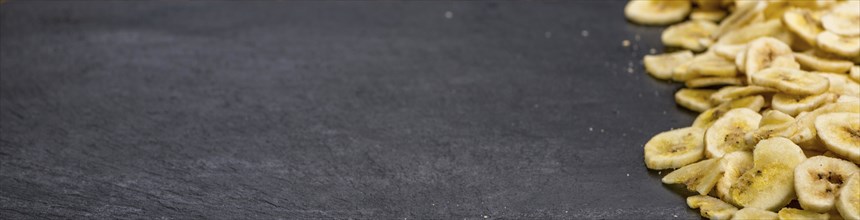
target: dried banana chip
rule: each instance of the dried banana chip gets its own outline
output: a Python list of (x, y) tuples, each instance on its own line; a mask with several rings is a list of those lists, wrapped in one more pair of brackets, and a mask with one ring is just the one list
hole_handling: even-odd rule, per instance
[(835, 199), (842, 184), (850, 175), (860, 172), (860, 169), (854, 163), (847, 161), (824, 156), (816, 156), (807, 159), (795, 168), (794, 180), (795, 188), (800, 205), (803, 209), (820, 213), (825, 213), (834, 208)]
[(649, 25), (663, 25), (675, 23), (683, 20), (691, 11), (691, 2), (687, 1), (659, 0), (639, 0), (628, 2), (624, 10), (627, 18), (635, 23)]
[(715, 104), (723, 103), (729, 101), (740, 98), (748, 96), (761, 94), (766, 93), (772, 93), (778, 91), (771, 88), (759, 86), (752, 85), (750, 86), (727, 86), (720, 89), (710, 97), (711, 102)]
[(700, 209), (700, 213), (703, 217), (711, 219), (723, 219), (727, 220), (731, 218), (738, 209), (731, 205), (722, 201), (722, 200), (705, 195), (696, 195), (687, 198), (687, 203), (690, 208), (696, 209)]
[(745, 80), (744, 78), (734, 77), (703, 77), (701, 78), (697, 78), (685, 81), (685, 85), (689, 88), (697, 88), (717, 86), (742, 86)]
[(743, 150), (752, 150), (752, 146), (747, 144), (744, 138), (744, 134), (750, 131), (757, 129), (762, 116), (758, 113), (749, 109), (744, 108), (732, 109), (712, 124), (707, 130), (705, 134), (705, 153), (706, 157), (713, 158), (721, 157), (727, 153)]
[(814, 55), (812, 51), (801, 53), (794, 53), (795, 59), (800, 65), (802, 69), (810, 71), (818, 71), (838, 73), (844, 73), (850, 70), (853, 65), (851, 61), (842, 60), (838, 59), (833, 59), (818, 57)]
[(703, 51), (708, 45), (703, 44), (703, 40), (710, 40), (710, 35), (717, 29), (717, 25), (709, 21), (693, 20), (673, 25), (666, 29), (662, 34), (661, 39), (665, 45), (670, 46), (680, 47), (694, 51)]
[(828, 93), (824, 93), (816, 95), (803, 96), (795, 95), (791, 95), (783, 93), (778, 93), (773, 96), (771, 104), (772, 108), (779, 111), (792, 116), (797, 116), (800, 112), (811, 111), (831, 100), (835, 100), (835, 95)]
[(719, 169), (720, 165), (720, 158), (709, 159), (704, 160), (688, 165), (682, 167), (666, 175), (662, 180), (663, 183), (668, 184), (677, 184), (681, 183), (686, 185), (689, 190), (698, 192), (701, 195), (707, 195), (719, 179), (722, 173)]
[(842, 56), (849, 57), (856, 57), (860, 56), (860, 36), (855, 36), (851, 37), (847, 36), (840, 36), (828, 31), (826, 31), (821, 33), (817, 36), (816, 40), (818, 47), (822, 50)]
[(818, 116), (815, 120), (815, 127), (819, 137), (827, 146), (828, 150), (838, 155), (855, 163), (860, 163), (860, 114), (852, 113), (830, 113)]
[(645, 145), (644, 149), (646, 166), (650, 169), (660, 170), (664, 169), (677, 168), (693, 163), (703, 158), (704, 144), (704, 130), (699, 128), (691, 127), (686, 128), (677, 129), (660, 133), (651, 138)]
[(682, 89), (675, 93), (675, 99), (678, 104), (686, 108), (697, 112), (701, 112), (711, 108), (712, 106), (711, 102), (709, 101), (709, 97), (717, 90), (697, 89)]
[(775, 210), (786, 205), (793, 199), (795, 194), (793, 180), (794, 168), (799, 164), (803, 162), (806, 158), (801, 148), (787, 139), (779, 137), (775, 137), (758, 142), (753, 153), (754, 167), (743, 174), (738, 180), (736, 184), (731, 187), (730, 192), (735, 204), (745, 207), (752, 207), (767, 210)]
[(685, 50), (676, 52), (657, 55), (646, 55), (643, 60), (646, 70), (650, 74), (654, 77), (660, 79), (668, 79), (672, 78), (673, 69), (680, 65), (693, 59), (693, 52)]
[(823, 93), (827, 91), (829, 87), (829, 83), (828, 79), (818, 74), (811, 73), (797, 69), (789, 68), (775, 67), (762, 70), (756, 73), (752, 74), (752, 84), (765, 87), (777, 89), (781, 92), (794, 95), (814, 95)]

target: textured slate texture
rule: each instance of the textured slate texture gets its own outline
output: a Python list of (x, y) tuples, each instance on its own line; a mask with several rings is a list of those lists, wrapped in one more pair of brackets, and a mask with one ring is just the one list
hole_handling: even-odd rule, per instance
[[(356, 218), (390, 219), (441, 218), (497, 219), (508, 218), (645, 219), (698, 218), (696, 211), (686, 208), (683, 195), (660, 183), (658, 174), (644, 169), (641, 146), (655, 133), (689, 125), (695, 115), (674, 105), (672, 94), (680, 86), (652, 79), (644, 73), (639, 60), (653, 47), (660, 53), (659, 28), (635, 26), (624, 21), (622, 1), (522, 2), (463, 2), (259, 1), (236, 2), (12, 1), (0, 7), (0, 219), (53, 218), (149, 218), (185, 219)], [(622, 40), (631, 40), (631, 47), (622, 47)]]

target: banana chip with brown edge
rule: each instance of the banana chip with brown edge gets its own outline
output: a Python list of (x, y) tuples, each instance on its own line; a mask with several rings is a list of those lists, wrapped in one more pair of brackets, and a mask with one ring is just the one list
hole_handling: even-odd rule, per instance
[(675, 23), (683, 20), (690, 12), (692, 7), (690, 1), (655, 0), (639, 0), (635, 1), (629, 1), (625, 7), (624, 11), (627, 18), (635, 23), (647, 25), (663, 25)]
[(643, 58), (643, 62), (647, 72), (654, 77), (660, 79), (668, 79), (672, 78), (674, 68), (680, 65), (693, 59), (693, 53), (687, 50), (657, 55), (647, 55)]
[(797, 116), (801, 112), (814, 110), (816, 108), (826, 103), (836, 99), (836, 95), (829, 93), (824, 93), (816, 95), (801, 96), (799, 95), (791, 95), (783, 93), (778, 93), (773, 96), (771, 103), (771, 108), (792, 116)]
[(740, 108), (747, 108), (758, 113), (765, 104), (765, 100), (764, 97), (760, 95), (754, 96), (749, 96), (742, 98), (732, 100), (721, 104), (716, 107), (710, 109), (703, 112), (698, 115), (694, 121), (692, 126), (704, 129), (708, 128), (716, 121), (729, 111), (733, 109)]
[(860, 56), (860, 36), (840, 36), (829, 31), (825, 31), (817, 35), (816, 40), (818, 48), (827, 52), (846, 57), (856, 57)]
[(762, 116), (758, 112), (744, 108), (732, 109), (713, 123), (707, 130), (705, 134), (705, 156), (709, 158), (717, 158), (721, 157), (727, 153), (743, 150), (752, 150), (753, 145), (748, 145), (744, 139), (744, 134), (758, 128)]
[(803, 53), (794, 53), (795, 59), (800, 65), (802, 69), (809, 71), (818, 71), (838, 73), (843, 73), (848, 72), (853, 65), (852, 61), (848, 61), (839, 59), (832, 59), (820, 57), (815, 56), (812, 51), (808, 51)]
[(819, 21), (821, 15), (808, 9), (794, 9), (786, 12), (783, 16), (782, 20), (788, 30), (789, 30), (805, 42), (812, 46), (816, 46), (816, 38), (818, 34), (825, 30), (821, 27), (820, 28)]
[(802, 219), (807, 220), (805, 219), (812, 220), (827, 220), (830, 218), (829, 213), (819, 213), (811, 211), (792, 208), (785, 207), (781, 209), (778, 213), (779, 219), (784, 220), (798, 220)]
[(700, 89), (688, 89), (684, 88), (675, 93), (675, 99), (678, 104), (686, 108), (697, 112), (701, 112), (711, 108), (713, 106), (709, 100), (710, 95), (716, 92), (716, 90)]
[(777, 91), (776, 89), (753, 85), (748, 86), (727, 86), (720, 89), (715, 93), (711, 95), (710, 100), (713, 104), (718, 104), (744, 97), (749, 96), (767, 93), (772, 93)]
[(771, 67), (752, 74), (752, 85), (756, 85), (769, 88), (772, 88), (784, 93), (795, 95), (814, 95), (823, 93), (827, 91), (829, 87), (829, 83), (828, 79), (818, 74), (806, 72), (798, 69), (779, 67)]
[(697, 78), (685, 81), (685, 86), (689, 88), (697, 88), (717, 86), (743, 86), (745, 79), (740, 77), (700, 77), (702, 78)]
[(673, 25), (667, 28), (662, 34), (661, 38), (664, 45), (671, 46), (680, 47), (694, 51), (702, 51), (707, 48), (711, 44), (703, 44), (703, 40), (710, 40), (710, 35), (719, 27), (714, 23), (709, 21), (695, 20), (689, 21)]
[(722, 177), (718, 181), (715, 187), (716, 195), (724, 201), (729, 202), (733, 201), (729, 192), (730, 188), (744, 172), (753, 167), (753, 154), (749, 151), (735, 151), (724, 155), (721, 160), (721, 169), (724, 172)]

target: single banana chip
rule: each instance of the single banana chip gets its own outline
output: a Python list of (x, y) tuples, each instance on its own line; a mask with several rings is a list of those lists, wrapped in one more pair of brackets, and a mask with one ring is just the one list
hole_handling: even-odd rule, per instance
[(729, 192), (730, 188), (742, 174), (753, 167), (753, 156), (751, 152), (747, 151), (737, 151), (725, 154), (720, 162), (722, 171), (724, 172), (722, 177), (718, 181), (715, 187), (717, 196), (724, 201), (729, 202), (733, 201)]
[(672, 53), (668, 53), (657, 55), (646, 55), (643, 60), (646, 70), (649, 74), (656, 78), (661, 79), (668, 79), (672, 78), (673, 69), (678, 66), (693, 59), (693, 52), (685, 50)]
[(734, 86), (742, 86), (745, 80), (739, 77), (704, 77), (688, 80), (685, 83), (686, 87), (691, 88), (697, 88), (717, 86), (725, 86), (729, 85)]
[(852, 79), (859, 83), (860, 83), (860, 66), (855, 66), (850, 69), (850, 73), (849, 74)]
[(703, 158), (704, 144), (704, 130), (700, 128), (690, 127), (663, 132), (658, 134), (653, 137), (645, 144), (644, 151), (644, 155), (646, 166), (650, 169), (658, 170), (674, 168), (679, 168), (697, 161)]
[(729, 111), (733, 109), (740, 108), (746, 108), (756, 112), (758, 112), (765, 104), (764, 96), (758, 95), (756, 96), (750, 96), (738, 99), (723, 103), (718, 106), (711, 109), (705, 111), (698, 115), (694, 122), (692, 126), (704, 129), (711, 127), (711, 125)]
[(826, 31), (819, 34), (816, 39), (817, 45), (819, 49), (838, 55), (846, 57), (856, 57), (860, 56), (860, 36), (855, 36), (851, 37), (845, 36), (840, 36), (831, 32)]
[(754, 167), (743, 174), (738, 180), (730, 189), (730, 193), (734, 203), (744, 207), (751, 207), (769, 210), (775, 210), (786, 205), (794, 198), (795, 194), (793, 183), (794, 175), (794, 168), (799, 164), (803, 162), (806, 158), (799, 146), (784, 138), (779, 137), (775, 137), (761, 141), (756, 145), (753, 153)]
[(860, 97), (856, 96), (844, 95), (840, 95), (835, 102), (841, 103), (842, 102), (860, 102)]
[(777, 110), (767, 110), (762, 113), (762, 118), (760, 122), (760, 127), (775, 125), (781, 125), (793, 123), (796, 120), (792, 116)]
[(860, 83), (858, 83), (849, 78), (849, 76), (844, 74), (839, 74), (819, 72), (813, 72), (828, 79), (829, 83), (828, 92), (837, 94), (842, 95), (856, 96), (860, 96)]
[(788, 45), (776, 39), (768, 37), (764, 37), (751, 42), (747, 51), (745, 65), (745, 73), (749, 76), (755, 75), (758, 72), (767, 68), (774, 67), (795, 68), (799, 69), (800, 65), (795, 62), (794, 54)]
[(700, 208), (700, 213), (703, 217), (711, 219), (715, 219), (728, 220), (739, 210), (735, 207), (718, 199), (705, 195), (695, 195), (687, 198), (687, 203), (689, 207), (695, 209)]
[(817, 74), (811, 73), (797, 69), (777, 67), (762, 70), (756, 73), (752, 74), (752, 84), (765, 87), (773, 88), (785, 93), (795, 95), (816, 95), (828, 91), (829, 83), (828, 79)]
[(847, 161), (824, 156), (816, 156), (807, 159), (795, 168), (794, 180), (795, 188), (800, 205), (805, 210), (823, 213), (829, 212), (834, 207), (835, 199), (840, 188), (845, 180), (851, 175), (860, 172), (860, 169), (854, 163)]
[(756, 145), (759, 141), (773, 137), (789, 137), (794, 134), (796, 127), (794, 125), (795, 119), (791, 116), (780, 111), (774, 110), (767, 110), (762, 114), (762, 118), (759, 124), (759, 128), (745, 134), (744, 138), (748, 145)]
[(831, 59), (819, 57), (813, 55), (812, 51), (801, 53), (794, 53), (795, 59), (800, 65), (802, 69), (810, 71), (818, 71), (838, 73), (846, 73), (853, 67), (853, 63), (850, 61), (835, 59)]
[(822, 26), (827, 30), (836, 34), (846, 36), (856, 36), (860, 35), (860, 4), (855, 1), (847, 1), (849, 2), (834, 8), (831, 12), (821, 17)]
[(743, 97), (760, 94), (767, 93), (772, 93), (778, 91), (771, 88), (759, 86), (752, 85), (750, 86), (727, 86), (720, 89), (715, 93), (711, 95), (710, 100), (712, 103), (717, 104), (722, 103)]
[(749, 207), (748, 208), (744, 208), (736, 212), (733, 216), (732, 220), (779, 220), (777, 213), (757, 208)]
[(860, 114), (856, 113), (830, 113), (818, 116), (815, 120), (815, 126), (818, 136), (826, 145), (828, 150), (842, 157), (855, 163), (860, 163)]
[(812, 46), (816, 46), (816, 36), (824, 30), (819, 25), (820, 16), (818, 13), (814, 13), (810, 10), (806, 9), (797, 9), (788, 11), (783, 15), (782, 20), (788, 30), (789, 30), (805, 42)]
[(668, 184), (677, 184), (681, 183), (686, 185), (689, 190), (698, 192), (701, 195), (707, 195), (719, 179), (722, 173), (719, 169), (720, 165), (719, 158), (715, 158), (704, 160), (684, 166), (666, 175), (662, 180), (663, 183)]
[(840, 190), (835, 202), (835, 206), (838, 211), (844, 219), (860, 219), (860, 196), (856, 196), (860, 194), (860, 174), (855, 173), (855, 174), (850, 176), (843, 184)]
[(702, 112), (713, 107), (708, 98), (717, 90), (697, 89), (688, 89), (684, 88), (675, 93), (675, 97), (676, 103), (688, 109), (698, 112)]
[(719, 27), (711, 21), (693, 20), (673, 25), (666, 29), (662, 34), (661, 39), (666, 46), (671, 46), (680, 47), (694, 51), (703, 51), (708, 45), (703, 44), (702, 39), (710, 39), (710, 35)]
[(821, 93), (823, 94), (805, 96), (791, 95), (783, 93), (778, 93), (773, 96), (771, 104), (772, 108), (779, 111), (792, 116), (797, 116), (800, 112), (811, 111), (831, 100), (835, 99), (834, 95), (830, 93)]
[(818, 213), (811, 211), (803, 210), (792, 208), (786, 208), (782, 208), (778, 213), (777, 212), (779, 219), (783, 220), (796, 220), (794, 219), (801, 220), (828, 220), (830, 217), (828, 213)]
[(739, 53), (747, 49), (747, 44), (717, 44), (710, 47), (710, 50), (715, 54), (723, 58), (734, 61), (737, 57)]
[(714, 54), (715, 53), (707, 52), (693, 58), (692, 62), (688, 68), (688, 71), (694, 74), (701, 76), (735, 77), (738, 72), (736, 66), (732, 62)]
[[(690, 19), (693, 20), (700, 20), (714, 22), (718, 22), (727, 16), (728, 14), (726, 11), (718, 9), (705, 9), (695, 8), (697, 9), (693, 9), (690, 15)], [(710, 1), (713, 2), (717, 2), (715, 1)]]
[(630, 20), (638, 24), (651, 25), (663, 25), (675, 23), (683, 20), (690, 12), (692, 7), (690, 1), (655, 0), (639, 0), (635, 1), (629, 1), (625, 7), (625, 16)]
[(724, 116), (717, 120), (707, 130), (705, 134), (705, 155), (710, 158), (716, 158), (721, 157), (727, 153), (743, 150), (752, 150), (752, 145), (748, 145), (744, 138), (744, 134), (758, 128), (761, 119), (761, 115), (754, 111), (744, 108), (739, 108), (728, 111)]

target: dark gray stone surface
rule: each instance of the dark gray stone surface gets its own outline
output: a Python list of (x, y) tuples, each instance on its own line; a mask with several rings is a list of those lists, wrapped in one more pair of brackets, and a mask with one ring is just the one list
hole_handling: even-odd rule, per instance
[[(653, 135), (667, 129), (688, 126), (695, 115), (674, 105), (672, 95), (679, 86), (652, 79), (645, 74), (639, 60), (652, 48), (662, 51), (659, 36), (661, 28), (635, 26), (624, 21), (622, 1), (526, 2), (349, 2), (261, 1), (235, 2), (13, 1), (0, 5), (0, 199), (0, 219), (65, 218), (269, 219), (273, 218), (472, 219), (570, 218), (581, 219), (646, 219), (697, 218), (697, 212), (686, 208), (683, 195), (660, 183), (658, 174), (644, 169), (641, 146)], [(632, 47), (622, 47), (622, 40), (631, 40)]]

